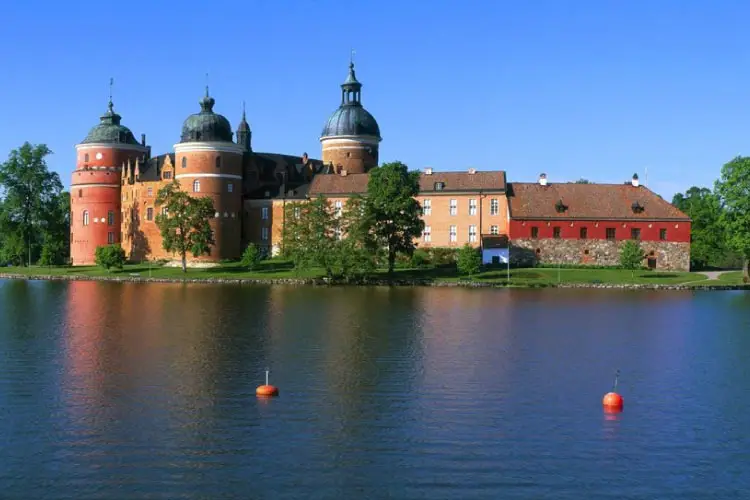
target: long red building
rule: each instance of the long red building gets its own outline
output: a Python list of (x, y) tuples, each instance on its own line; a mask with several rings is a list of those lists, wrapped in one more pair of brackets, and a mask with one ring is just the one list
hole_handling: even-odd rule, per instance
[(646, 255), (644, 264), (654, 269), (688, 270), (690, 263), (690, 240), (691, 222), (688, 216), (644, 186), (640, 185), (636, 174), (629, 183), (615, 184), (551, 183), (543, 173), (537, 183), (508, 183), (508, 201), (510, 214), (509, 235), (511, 242), (512, 259), (520, 263), (548, 263), (600, 265), (618, 265), (621, 245), (626, 240), (638, 240)]

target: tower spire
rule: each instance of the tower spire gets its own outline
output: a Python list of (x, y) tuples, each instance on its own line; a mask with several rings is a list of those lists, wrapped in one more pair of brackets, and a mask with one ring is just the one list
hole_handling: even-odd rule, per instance
[(113, 87), (114, 81), (113, 77), (110, 77), (109, 86), (109, 92), (108, 109), (111, 114), (113, 111), (113, 99), (112, 101), (113, 93)]
[(208, 98), (209, 96), (209, 75), (207, 72), (205, 75), (206, 82), (205, 89), (205, 97)]
[(341, 105), (353, 105), (357, 106), (361, 105), (360, 101), (361, 97), (361, 89), (362, 85), (356, 78), (353, 59), (355, 52), (352, 48), (350, 57), (349, 70), (347, 78), (341, 86), (342, 90), (342, 100)]

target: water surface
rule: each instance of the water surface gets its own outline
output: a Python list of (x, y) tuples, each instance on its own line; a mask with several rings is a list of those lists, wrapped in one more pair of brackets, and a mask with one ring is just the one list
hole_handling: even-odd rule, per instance
[[(750, 496), (750, 294), (740, 291), (717, 292), (562, 290), (472, 290), (417, 288), (345, 288), (79, 282), (0, 281), (0, 498), (153, 499), (255, 498), (376, 498), (735, 499)], [(625, 399), (625, 411), (616, 417), (603, 414), (600, 403), (616, 368), (622, 371), (619, 388)], [(253, 394), (267, 367), (282, 396), (261, 402)]]

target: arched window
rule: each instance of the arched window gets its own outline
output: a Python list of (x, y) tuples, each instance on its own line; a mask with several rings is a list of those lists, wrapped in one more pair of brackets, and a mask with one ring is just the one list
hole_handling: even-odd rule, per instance
[(182, 168), (186, 168), (187, 164), (187, 158), (185, 157), (183, 157), (181, 161), (181, 164)]
[(196, 179), (193, 184), (193, 191), (196, 192), (200, 192), (200, 181)]
[(221, 168), (221, 157), (219, 156), (217, 156), (215, 160), (215, 164), (216, 168)]
[(83, 225), (85, 226), (89, 225), (89, 213), (86, 209), (84, 212), (83, 210)]
[(89, 155), (87, 152), (84, 156), (84, 162), (89, 162)]

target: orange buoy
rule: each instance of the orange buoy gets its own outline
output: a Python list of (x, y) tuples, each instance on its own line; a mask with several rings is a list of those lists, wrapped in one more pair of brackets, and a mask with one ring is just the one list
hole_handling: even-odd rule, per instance
[(602, 402), (603, 407), (606, 411), (611, 412), (617, 412), (622, 411), (624, 405), (624, 401), (622, 396), (616, 392), (619, 375), (619, 371), (618, 369), (615, 375), (615, 379), (612, 391), (604, 395)]
[(602, 404), (605, 410), (612, 411), (621, 411), (623, 407), (624, 403), (622, 396), (620, 394), (613, 392), (608, 392), (603, 398)]
[(261, 397), (269, 397), (278, 396), (279, 392), (277, 387), (269, 384), (269, 370), (266, 370), (266, 383), (256, 388), (256, 396)]

